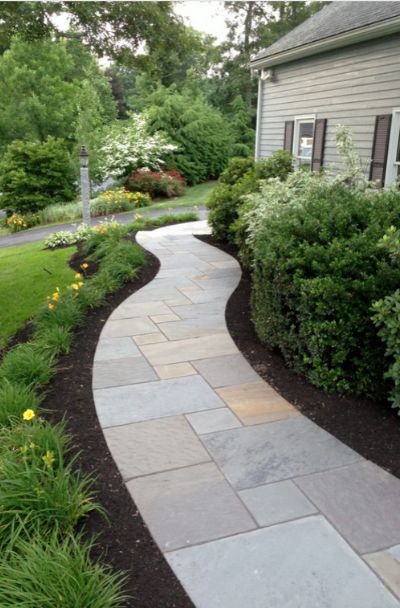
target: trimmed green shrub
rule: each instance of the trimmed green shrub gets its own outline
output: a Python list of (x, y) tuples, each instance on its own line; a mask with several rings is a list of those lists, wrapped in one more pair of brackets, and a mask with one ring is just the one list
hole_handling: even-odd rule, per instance
[(383, 380), (385, 369), (384, 348), (371, 319), (371, 306), (374, 301), (395, 290), (400, 281), (400, 268), (393, 267), (388, 254), (379, 244), (381, 236), (392, 225), (400, 227), (400, 196), (394, 192), (354, 192), (341, 183), (330, 182), (322, 176), (299, 174), (292, 179), (293, 185), (302, 183), (302, 188), (298, 188), (272, 183), (264, 189), (265, 201), (248, 214), (248, 243), (253, 263), (252, 315), (256, 330), (262, 342), (279, 348), (288, 364), (304, 374), (316, 385), (326, 390), (367, 395), (381, 398), (388, 393), (388, 384)]
[(213, 234), (218, 240), (234, 242), (236, 237), (236, 232), (242, 229), (237, 222), (241, 207), (246, 201), (246, 196), (253, 192), (257, 192), (261, 179), (277, 178), (284, 181), (293, 169), (292, 155), (284, 151), (277, 151), (270, 158), (255, 163), (251, 158), (232, 158), (227, 167), (220, 177), (220, 183), (212, 192), (207, 202), (210, 211), (208, 221), (212, 228)]
[(34, 213), (53, 203), (74, 200), (76, 193), (74, 172), (66, 145), (63, 140), (50, 137), (44, 142), (26, 142), (18, 140), (11, 143), (7, 148), (0, 164), (0, 186), (2, 207), (9, 213), (15, 212), (22, 213)]
[(15, 542), (11, 550), (3, 554), (0, 559), (0, 577), (2, 582), (0, 590), (0, 605), (4, 608), (12, 608), (18, 606), (29, 608), (54, 608), (64, 606), (68, 608), (119, 608), (125, 604), (126, 596), (121, 590), (124, 582), (124, 576), (113, 573), (108, 566), (93, 563), (90, 558), (93, 548), (93, 543), (84, 542), (82, 538), (68, 535), (61, 540), (55, 533), (47, 540), (42, 539), (39, 534), (27, 541), (20, 539)]

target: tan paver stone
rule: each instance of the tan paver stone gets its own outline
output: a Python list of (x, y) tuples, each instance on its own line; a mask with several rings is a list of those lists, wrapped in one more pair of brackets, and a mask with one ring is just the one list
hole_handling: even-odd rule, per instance
[(171, 310), (162, 302), (157, 302), (151, 301), (138, 303), (131, 299), (132, 296), (124, 301), (121, 305), (116, 308), (110, 317), (110, 320), (147, 316), (150, 315), (171, 314)]
[(167, 322), (171, 322), (180, 320), (180, 319), (176, 314), (172, 313), (168, 314), (155, 315), (150, 317), (153, 322), (157, 324)]
[(364, 555), (364, 558), (371, 567), (381, 578), (387, 585), (391, 589), (394, 594), (400, 598), (400, 562), (392, 555), (387, 551), (382, 551)]
[(264, 382), (258, 382), (253, 384), (245, 384), (221, 388), (215, 390), (219, 395), (231, 408), (245, 425), (249, 425), (280, 420), (299, 415), (299, 412), (288, 402), (284, 399), (271, 387)]
[(153, 368), (161, 379), (167, 379), (172, 378), (192, 375), (197, 374), (196, 370), (187, 362), (173, 364), (156, 366)]
[(139, 317), (110, 320), (106, 323), (102, 333), (102, 337), (116, 337), (133, 336), (151, 333), (157, 329), (156, 325), (147, 317)]
[(133, 337), (134, 340), (138, 346), (142, 345), (153, 344), (159, 343), (168, 341), (167, 340), (167, 338), (160, 332), (153, 332), (155, 333), (146, 334), (138, 336)]
[(104, 433), (109, 448), (124, 479), (128, 479), (181, 467), (207, 462), (210, 458), (191, 427), (182, 415), (126, 425), (105, 429)]
[(152, 365), (158, 365), (174, 363), (199, 359), (212, 356), (220, 356), (237, 352), (237, 348), (230, 336), (226, 334), (213, 335), (196, 338), (175, 341), (162, 344), (150, 344), (141, 346), (141, 350)]

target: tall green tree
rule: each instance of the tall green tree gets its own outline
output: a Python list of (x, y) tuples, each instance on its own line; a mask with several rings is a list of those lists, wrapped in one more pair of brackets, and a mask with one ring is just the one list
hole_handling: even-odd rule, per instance
[(67, 41), (52, 42), (47, 40), (32, 42), (28, 42), (16, 39), (0, 58), (0, 80), (2, 84), (0, 88), (0, 152), (13, 140), (38, 140), (43, 142), (49, 135), (65, 139), (71, 151), (76, 141), (76, 132), (78, 119), (83, 110), (82, 95), (84, 93), (90, 107), (96, 106), (96, 111), (102, 123), (107, 123), (115, 117), (116, 113), (109, 83), (99, 69), (95, 61), (85, 49), (77, 57), (68, 45)]

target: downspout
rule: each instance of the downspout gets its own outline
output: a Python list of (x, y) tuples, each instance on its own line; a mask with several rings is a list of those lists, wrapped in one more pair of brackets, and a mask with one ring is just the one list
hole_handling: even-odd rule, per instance
[(256, 127), (255, 148), (255, 159), (257, 162), (260, 158), (260, 151), (261, 129), (261, 119), (262, 107), (263, 85), (263, 81), (261, 77), (261, 72), (259, 72), (258, 77), (258, 86), (257, 109)]

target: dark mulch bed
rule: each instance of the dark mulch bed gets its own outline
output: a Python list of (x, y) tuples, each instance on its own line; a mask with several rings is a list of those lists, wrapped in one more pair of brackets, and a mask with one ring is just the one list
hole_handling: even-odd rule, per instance
[[(328, 394), (311, 385), (305, 378), (287, 367), (281, 355), (277, 352), (260, 343), (252, 325), (250, 305), (251, 282), (248, 270), (242, 268), (243, 273), (239, 286), (228, 301), (226, 312), (226, 323), (237, 346), (259, 375), (273, 386), (283, 396), (294, 405), (305, 415), (366, 458), (374, 462), (400, 478), (400, 416), (386, 403), (373, 401), (365, 398), (345, 397), (335, 394)], [(218, 247), (237, 259), (237, 252), (235, 247), (218, 242), (212, 236), (206, 235), (197, 238), (211, 245)]]
[[(92, 396), (92, 363), (100, 332), (109, 315), (123, 300), (153, 279), (159, 268), (158, 259), (149, 254), (148, 261), (135, 279), (127, 283), (116, 293), (109, 297), (106, 304), (91, 313), (84, 327), (76, 332), (73, 347), (70, 353), (59, 361), (57, 373), (48, 388), (44, 405), (51, 411), (50, 418), (54, 423), (66, 416), (67, 429), (72, 435), (75, 449), (81, 451), (78, 462), (82, 470), (97, 476), (95, 486), (96, 498), (108, 514), (109, 522), (97, 513), (93, 513), (84, 521), (85, 534), (97, 536), (97, 545), (92, 556), (112, 565), (116, 569), (127, 572), (128, 578), (125, 590), (134, 598), (126, 603), (127, 608), (194, 608), (154, 542), (127, 490), (106, 445), (96, 414)], [(70, 262), (78, 270), (83, 258), (79, 251)]]

